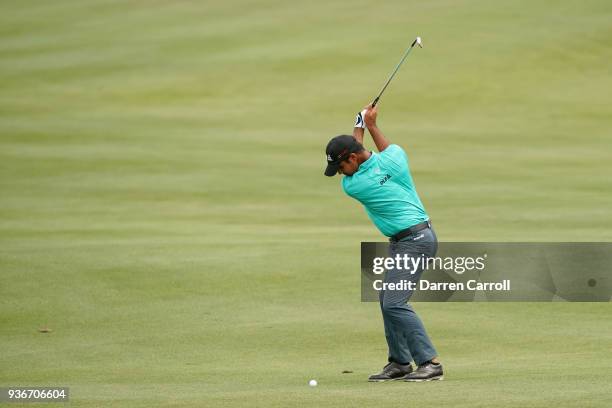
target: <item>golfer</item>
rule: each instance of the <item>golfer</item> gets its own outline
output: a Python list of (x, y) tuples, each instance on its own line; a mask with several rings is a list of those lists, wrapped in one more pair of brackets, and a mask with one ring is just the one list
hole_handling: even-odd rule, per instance
[[(377, 107), (368, 106), (357, 116), (353, 136), (343, 135), (332, 138), (326, 149), (327, 161), (326, 176), (343, 175), (341, 186), (346, 194), (359, 201), (374, 224), (390, 241), (390, 257), (407, 255), (412, 257), (435, 256), (437, 249), (437, 239), (428, 216), (417, 193), (409, 169), (407, 155), (401, 147), (390, 143), (377, 126)], [(408, 302), (412, 292), (408, 290), (386, 290), (379, 293), (380, 304), (388, 350), (388, 363), (381, 372), (370, 376), (368, 381), (379, 382), (393, 380), (418, 381), (438, 380), (443, 378), (443, 369), (437, 357), (437, 353), (420, 319)], [(423, 271), (422, 267), (414, 272), (395, 269), (386, 272), (384, 281), (391, 283), (403, 280), (418, 282)], [(364, 150), (363, 138), (366, 126), (379, 153)], [(413, 371), (412, 360), (418, 367)]]

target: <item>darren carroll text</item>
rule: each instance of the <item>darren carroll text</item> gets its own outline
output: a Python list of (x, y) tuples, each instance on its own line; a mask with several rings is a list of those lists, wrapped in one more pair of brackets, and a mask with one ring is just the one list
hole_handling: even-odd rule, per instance
[[(461, 282), (432, 282), (423, 279), (418, 282), (418, 290), (425, 291), (461, 291), (465, 289), (475, 291), (510, 291), (510, 280), (504, 280), (500, 282), (479, 282), (475, 280), (469, 280), (465, 283)], [(402, 280), (398, 282), (384, 282), (381, 280), (375, 280), (373, 283), (373, 288), (378, 291), (385, 290), (391, 291), (396, 290), (401, 291), (408, 290), (412, 291), (417, 289), (417, 282)]]

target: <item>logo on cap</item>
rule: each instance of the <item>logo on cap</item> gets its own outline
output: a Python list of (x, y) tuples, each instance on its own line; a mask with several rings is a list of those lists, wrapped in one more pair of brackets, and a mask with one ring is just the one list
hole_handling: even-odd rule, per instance
[(327, 161), (332, 162), (333, 160), (330, 154), (327, 154)]

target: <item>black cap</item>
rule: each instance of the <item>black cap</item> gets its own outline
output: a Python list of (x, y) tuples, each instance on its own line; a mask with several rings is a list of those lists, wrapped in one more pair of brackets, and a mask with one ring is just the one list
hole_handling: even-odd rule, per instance
[(347, 159), (350, 154), (363, 150), (363, 146), (352, 136), (346, 135), (340, 135), (331, 139), (326, 148), (327, 164), (324, 174), (330, 177), (336, 175), (339, 168), (340, 162)]

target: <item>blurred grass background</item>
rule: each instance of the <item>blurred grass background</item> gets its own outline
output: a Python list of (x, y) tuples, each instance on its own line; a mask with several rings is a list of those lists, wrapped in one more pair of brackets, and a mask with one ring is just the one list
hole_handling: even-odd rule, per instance
[[(439, 384), (365, 384), (364, 379), (384, 364), (385, 344), (377, 305), (359, 303), (359, 241), (381, 240), (359, 205), (342, 194), (338, 179), (324, 178), (324, 146), (333, 135), (350, 132), (354, 113), (372, 99), (415, 35), (422, 35), (425, 47), (411, 54), (380, 104), (379, 124), (389, 138), (407, 150), (419, 192), (442, 241), (608, 241), (612, 238), (611, 111), (612, 6), (607, 1), (537, 1), (326, 2), (236, 1), (228, 2), (4, 1), (0, 3), (0, 346), (0, 385), (70, 385), (74, 406), (366, 406), (405, 401), (440, 406), (609, 406), (612, 334), (609, 304), (416, 304), (447, 366), (447, 381)], [(316, 390), (306, 386), (310, 377), (320, 380)], [(40, 326), (50, 326), (52, 334), (36, 333)]]

